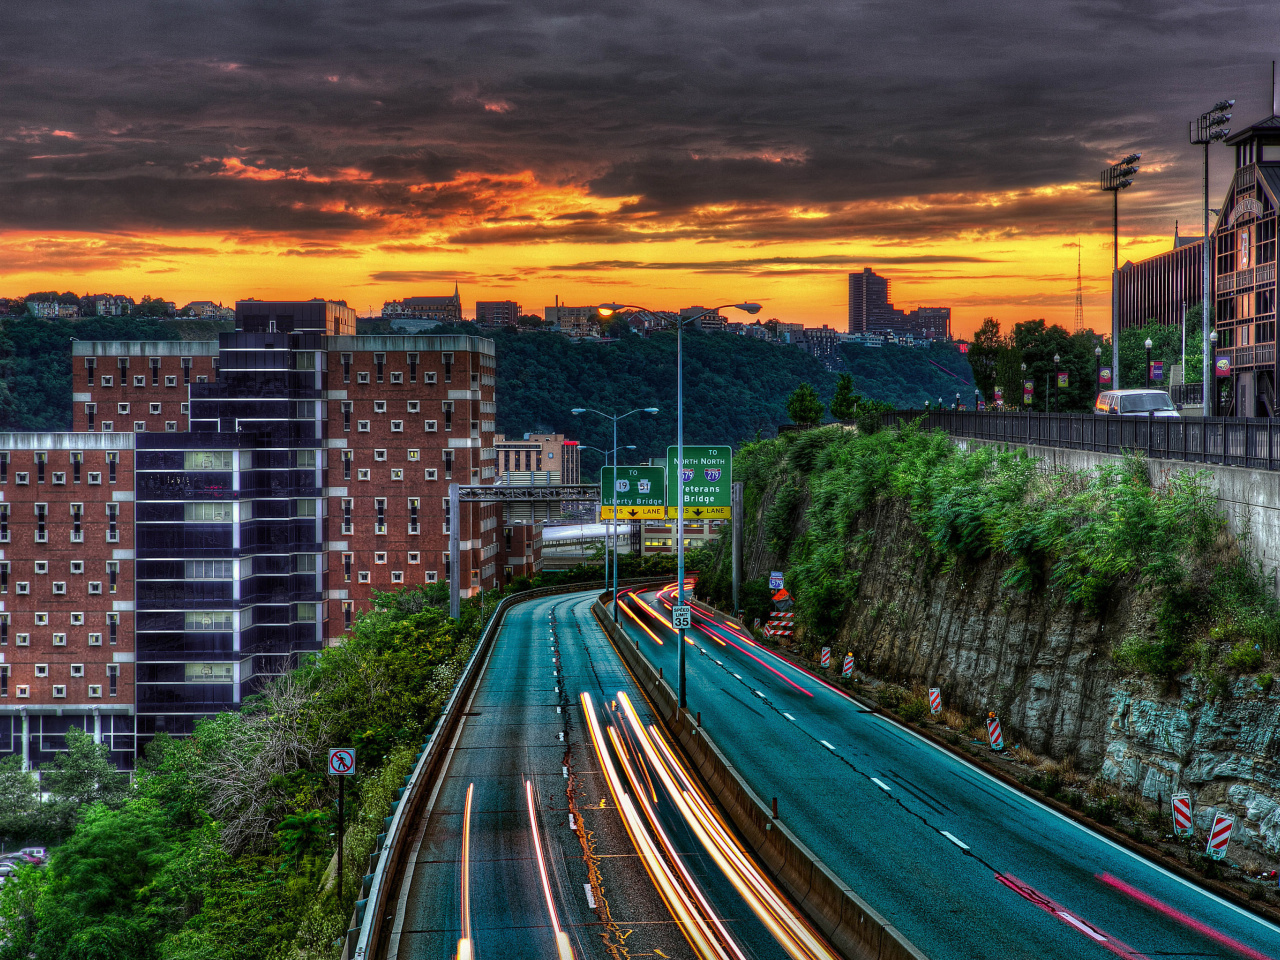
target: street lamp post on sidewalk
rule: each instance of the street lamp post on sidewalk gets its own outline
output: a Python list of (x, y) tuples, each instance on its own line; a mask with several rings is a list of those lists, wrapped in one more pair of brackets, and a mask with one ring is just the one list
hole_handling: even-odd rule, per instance
[[(616, 453), (618, 448), (617, 437), (617, 421), (638, 413), (658, 414), (659, 409), (655, 407), (648, 408), (637, 408), (620, 415), (611, 415), (592, 408), (572, 408), (571, 413), (576, 416), (589, 411), (613, 422), (614, 477), (613, 477), (615, 489), (613, 490), (614, 516), (610, 529), (616, 529), (616, 480), (617, 460)], [(617, 569), (618, 555), (615, 541), (615, 548), (613, 578), (613, 620), (617, 623)]]
[[(683, 467), (684, 461), (683, 412), (683, 375), (682, 330), (685, 323), (694, 321), (725, 308), (732, 307), (754, 315), (762, 309), (759, 303), (745, 302), (724, 304), (706, 309), (695, 315), (680, 318), (675, 321), (677, 334), (677, 408), (677, 545), (678, 605), (685, 606), (684, 543), (683, 528), (684, 494)], [(686, 673), (685, 628), (678, 628), (679, 663), (678, 674), (678, 702), (681, 710), (687, 706), (685, 677)], [(604, 318), (622, 309), (634, 309), (654, 316), (656, 312), (640, 305), (616, 303), (606, 303), (598, 306), (597, 310)], [(616, 597), (615, 593), (615, 619), (616, 615)]]

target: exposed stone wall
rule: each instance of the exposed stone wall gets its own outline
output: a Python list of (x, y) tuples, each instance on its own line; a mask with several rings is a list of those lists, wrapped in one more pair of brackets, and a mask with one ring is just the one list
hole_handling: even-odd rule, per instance
[[(862, 579), (833, 649), (833, 662), (852, 650), (859, 665), (878, 678), (942, 687), (946, 704), (973, 715), (994, 709), (1002, 719), (1007, 741), (1055, 758), (1076, 757), (1079, 767), (1096, 774), (1115, 792), (1139, 791), (1151, 801), (1185, 789), (1193, 798), (1198, 826), (1207, 831), (1218, 808), (1237, 816), (1237, 840), (1275, 854), (1280, 848), (1280, 770), (1275, 755), (1280, 736), (1280, 685), (1265, 693), (1251, 676), (1236, 680), (1229, 696), (1207, 703), (1201, 683), (1188, 673), (1165, 690), (1160, 682), (1124, 674), (1112, 660), (1113, 644), (1133, 633), (1148, 634), (1151, 611), (1144, 599), (1123, 591), (1100, 617), (1043, 592), (1027, 594), (1001, 586), (1002, 567), (994, 561), (970, 565), (944, 563), (929, 549), (900, 503), (882, 503), (863, 514), (857, 536)], [(765, 574), (778, 560), (764, 543), (747, 544), (748, 578)]]

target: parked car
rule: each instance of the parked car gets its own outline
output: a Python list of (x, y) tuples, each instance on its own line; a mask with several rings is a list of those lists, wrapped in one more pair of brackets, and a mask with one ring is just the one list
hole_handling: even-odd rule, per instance
[(47, 847), (39, 846), (22, 848), (19, 852), (23, 853), (40, 861), (44, 861), (48, 859)]
[(1100, 392), (1095, 404), (1095, 414), (1103, 415), (1178, 417), (1181, 405), (1175, 405), (1166, 391), (1151, 389), (1120, 389)]

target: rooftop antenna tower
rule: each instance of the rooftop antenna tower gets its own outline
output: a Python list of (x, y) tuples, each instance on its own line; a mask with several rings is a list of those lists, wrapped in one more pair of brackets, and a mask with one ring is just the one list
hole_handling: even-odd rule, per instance
[(1084, 327), (1082, 287), (1081, 256), (1080, 242), (1077, 240), (1077, 253), (1078, 257), (1077, 272), (1077, 281), (1075, 297), (1074, 332), (1078, 333), (1082, 331)]

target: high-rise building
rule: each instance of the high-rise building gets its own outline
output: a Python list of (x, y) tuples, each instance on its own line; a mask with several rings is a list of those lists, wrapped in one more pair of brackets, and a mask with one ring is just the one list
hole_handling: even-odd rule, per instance
[[(299, 655), (339, 639), (376, 592), (457, 579), (464, 597), (499, 584), (499, 566), (521, 566), (536, 537), (512, 537), (523, 562), (507, 564), (496, 504), (464, 503), (461, 517), (449, 516), (449, 483), (492, 484), (495, 370), (493, 341), (467, 336), (355, 336), (355, 314), (344, 303), (247, 301), (236, 304), (236, 329), (213, 343), (73, 343), (74, 433), (0, 435), (0, 543), (11, 543), (0, 566), (0, 757), (14, 752), (34, 767), (53, 758), (72, 724), (109, 743), (120, 766), (130, 766), (135, 749), (160, 732), (187, 735), (198, 717), (229, 709), (296, 664)], [(449, 531), (456, 522), (462, 544), (460, 570), (449, 567)]]
[(849, 273), (848, 278), (848, 333), (864, 333), (873, 329), (878, 329), (876, 322), (891, 313), (892, 307), (889, 300), (890, 292), (890, 280), (877, 275), (869, 268), (865, 268), (859, 273)]

